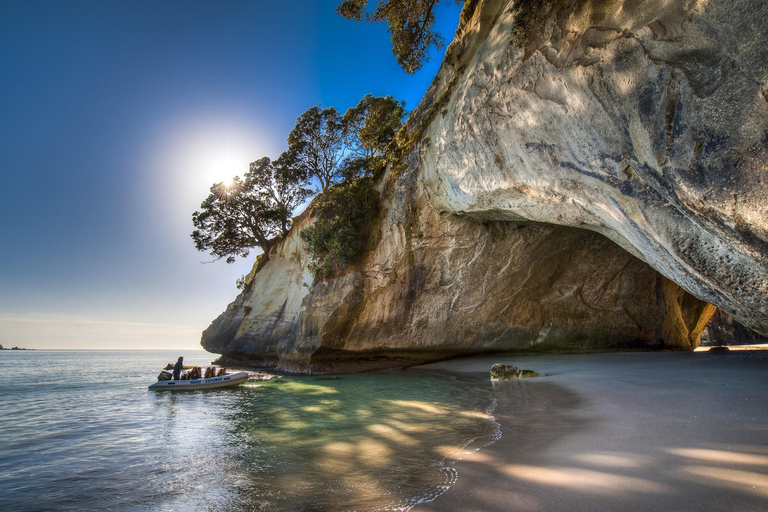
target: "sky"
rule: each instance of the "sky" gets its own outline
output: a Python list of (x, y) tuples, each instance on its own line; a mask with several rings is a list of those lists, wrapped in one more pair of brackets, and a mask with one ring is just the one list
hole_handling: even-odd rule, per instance
[[(444, 50), (432, 52), (429, 64), (412, 76), (404, 73), (395, 62), (385, 25), (347, 21), (334, 13), (338, 0), (267, 1), (123, 0), (0, 0), (0, 255), (0, 345), (44, 349), (199, 349), (200, 332), (237, 296), (236, 279), (250, 270), (257, 252), (231, 266), (194, 249), (191, 217), (215, 182), (245, 173), (249, 163), (263, 156), (274, 158), (286, 149), (286, 139), (298, 116), (312, 105), (334, 106), (343, 112), (368, 93), (405, 99), (407, 110), (415, 108), (437, 72)], [(446, 1), (436, 11), (438, 29), (449, 43), (458, 23), (460, 8)]]

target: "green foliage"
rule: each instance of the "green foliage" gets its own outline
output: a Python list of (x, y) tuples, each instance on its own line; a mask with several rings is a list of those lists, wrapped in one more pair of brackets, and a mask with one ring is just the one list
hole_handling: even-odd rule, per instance
[(246, 189), (242, 180), (236, 178), (233, 185), (227, 186), (222, 183), (215, 183), (210, 190), (210, 195), (201, 203), (201, 211), (194, 212), (192, 220), (196, 229), (191, 235), (199, 252), (210, 250), (210, 254), (218, 259), (225, 258), (228, 263), (234, 262), (237, 256), (244, 257), (249, 254), (250, 249), (258, 245), (267, 252), (269, 245), (269, 239), (279, 232), (279, 223), (273, 211), (267, 208), (252, 191)]
[[(353, 262), (364, 248), (372, 220), (378, 210), (378, 195), (372, 188), (372, 176), (378, 175), (386, 165), (385, 154), (390, 143), (402, 125), (405, 105), (390, 96), (376, 97), (367, 94), (356, 106), (351, 108), (342, 116), (333, 108), (312, 107), (302, 114), (288, 137), (289, 149), (276, 160), (265, 157), (251, 163), (243, 178), (235, 177), (233, 185), (214, 184), (208, 197), (193, 215), (194, 230), (192, 237), (198, 250), (205, 251), (230, 263), (237, 257), (245, 257), (253, 247), (260, 246), (264, 255), (257, 265), (257, 270), (266, 262), (275, 238), (286, 234), (290, 228), (292, 211), (314, 192), (308, 187), (312, 177), (319, 181), (323, 193), (313, 202), (312, 213), (317, 219), (316, 224), (301, 234), (307, 242), (314, 257), (311, 269), (316, 274), (327, 275)], [(237, 283), (240, 288), (249, 284), (244, 278)]]
[[(374, 177), (386, 164), (384, 156), (388, 146), (400, 128), (405, 113), (404, 104), (391, 97), (374, 97), (367, 94), (356, 106), (349, 109), (334, 128), (338, 126), (343, 141), (339, 153), (345, 156), (343, 161), (336, 163), (338, 171), (333, 175), (341, 177), (341, 182), (328, 187), (313, 201), (310, 212), (315, 218), (315, 223), (300, 234), (306, 244), (311, 257), (309, 268), (313, 275), (327, 277), (355, 262), (368, 246), (372, 228), (379, 209), (378, 193), (373, 189)], [(307, 117), (316, 119), (319, 108)]]
[(225, 258), (228, 263), (234, 262), (237, 257), (245, 257), (253, 247), (259, 246), (267, 255), (275, 237), (286, 234), (290, 226), (290, 213), (312, 192), (307, 186), (307, 176), (302, 170), (293, 166), (291, 155), (284, 154), (274, 163), (267, 156), (252, 163), (242, 179), (236, 176), (231, 185), (216, 183), (210, 188), (210, 194), (201, 205), (201, 211), (194, 212), (192, 220), (196, 229), (191, 235), (198, 250), (207, 251), (218, 259)]
[(347, 110), (342, 119), (342, 135), (344, 136), (346, 157), (343, 163), (342, 175), (348, 180), (363, 176), (369, 176), (376, 175), (385, 168), (387, 162), (384, 157), (390, 143), (402, 126), (405, 113), (404, 102), (399, 102), (391, 96), (381, 97), (374, 97), (368, 94), (355, 106)]
[(298, 118), (295, 126), (289, 134), (288, 139), (290, 159), (307, 175), (316, 177), (320, 183), (322, 191), (326, 191), (330, 186), (342, 179), (343, 142), (341, 116), (333, 106), (322, 110), (319, 105), (311, 107)]
[(294, 155), (289, 152), (284, 152), (277, 160), (271, 161), (268, 157), (264, 157), (250, 164), (245, 176), (245, 186), (258, 192), (262, 203), (272, 209), (280, 222), (282, 234), (287, 234), (290, 227), (291, 214), (307, 197), (311, 196), (313, 191), (308, 186), (308, 175), (297, 163)]
[(356, 157), (381, 156), (386, 150), (388, 145), (402, 125), (402, 120), (405, 114), (405, 103), (396, 100), (391, 95), (384, 97), (376, 97), (366, 94), (357, 105), (347, 110), (342, 119), (342, 133), (350, 153)]
[[(428, 52), (431, 46), (439, 49), (444, 46), (444, 41), (441, 35), (433, 31), (435, 19), (433, 9), (439, 4), (441, 0), (379, 0), (372, 12), (368, 9), (369, 0), (344, 0), (336, 9), (336, 13), (347, 19), (358, 21), (366, 20), (372, 22), (386, 21), (393, 48), (393, 53), (401, 67), (408, 73), (415, 73), (428, 59)], [(458, 6), (460, 0), (454, 0)]]
[(313, 201), (310, 212), (316, 219), (313, 225), (303, 230), (300, 234), (305, 243), (312, 259), (308, 268), (314, 275), (326, 277), (356, 262), (359, 257), (368, 247), (372, 229), (379, 210), (379, 200), (378, 193), (373, 187), (373, 180), (369, 178), (357, 178), (333, 186)]

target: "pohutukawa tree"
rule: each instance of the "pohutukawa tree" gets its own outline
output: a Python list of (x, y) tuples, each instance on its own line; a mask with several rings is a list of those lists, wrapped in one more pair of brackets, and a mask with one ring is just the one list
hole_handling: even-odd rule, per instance
[[(368, 8), (369, 0), (345, 0), (337, 7), (336, 12), (347, 19), (358, 21), (365, 19), (372, 22), (386, 21), (393, 48), (393, 53), (401, 67), (408, 73), (415, 73), (428, 59), (428, 54), (430, 47), (441, 48), (445, 45), (442, 36), (433, 30), (435, 21), (434, 8), (439, 4), (441, 0), (379, 0), (373, 10)], [(460, 0), (454, 0), (458, 6)]]
[(361, 158), (366, 159), (383, 155), (390, 142), (402, 125), (402, 120), (405, 113), (405, 102), (399, 102), (390, 95), (385, 97), (376, 97), (366, 94), (357, 105), (347, 110), (342, 119), (342, 134), (344, 138), (348, 157)]
[(285, 151), (276, 161), (271, 161), (268, 157), (264, 157), (250, 164), (249, 170), (245, 175), (245, 186), (258, 192), (262, 204), (267, 205), (274, 211), (280, 224), (281, 234), (287, 234), (290, 226), (292, 212), (309, 197), (314, 193), (310, 187), (307, 173), (297, 165), (294, 156)]
[(191, 235), (198, 250), (207, 251), (218, 259), (225, 258), (228, 263), (234, 262), (237, 257), (246, 257), (252, 248), (259, 246), (267, 258), (275, 239), (289, 231), (291, 212), (311, 194), (306, 174), (300, 169), (293, 166), (291, 157), (284, 154), (274, 162), (265, 157), (252, 163), (243, 178), (235, 177), (232, 184), (216, 183), (210, 188), (210, 194), (201, 205), (201, 210), (193, 213), (193, 223), (196, 229)]
[(315, 176), (320, 183), (321, 189), (324, 193), (332, 184), (341, 180), (342, 174), (340, 165), (344, 157), (341, 117), (334, 107), (322, 109), (317, 105), (307, 110), (298, 118), (295, 126), (289, 134), (288, 140), (289, 148), (288, 152), (296, 166), (309, 176)]
[[(383, 165), (383, 156), (389, 143), (401, 126), (405, 105), (391, 97), (374, 97), (367, 94), (356, 106), (349, 109), (343, 117), (332, 107), (324, 109), (314, 105), (300, 116), (288, 139), (289, 149), (274, 161), (267, 157), (252, 162), (243, 178), (235, 177), (231, 186), (219, 183), (212, 185), (209, 195), (193, 215), (195, 230), (191, 235), (198, 250), (207, 251), (218, 259), (225, 258), (230, 264), (238, 257), (246, 257), (252, 248), (261, 247), (266, 259), (277, 237), (287, 234), (290, 228), (292, 212), (314, 192), (309, 187), (311, 178), (316, 178), (325, 193), (334, 185), (345, 180), (353, 181), (362, 176), (369, 176)], [(369, 192), (361, 183), (343, 189), (356, 197)], [(318, 235), (317, 240), (322, 243), (324, 238)], [(328, 232), (336, 230), (336, 223)]]

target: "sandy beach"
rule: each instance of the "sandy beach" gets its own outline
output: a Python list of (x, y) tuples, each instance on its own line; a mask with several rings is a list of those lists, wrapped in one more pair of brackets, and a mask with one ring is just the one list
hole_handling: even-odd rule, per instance
[(592, 511), (768, 511), (768, 351), (741, 350), (718, 354), (706, 352), (684, 353), (626, 353), (478, 358), (449, 361), (422, 366), (420, 370), (457, 373), (466, 377), (486, 375), (492, 363), (507, 363), (545, 373), (547, 377), (493, 383), (493, 393), (498, 402), (494, 415), (501, 426), (502, 438), (477, 452), (466, 452), (456, 465), (458, 482), (434, 501), (415, 507), (413, 511)]

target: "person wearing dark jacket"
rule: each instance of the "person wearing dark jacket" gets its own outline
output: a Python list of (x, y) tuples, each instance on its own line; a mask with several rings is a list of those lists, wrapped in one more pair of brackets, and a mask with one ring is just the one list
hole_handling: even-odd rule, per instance
[(179, 380), (183, 366), (183, 357), (179, 357), (174, 367), (173, 372), (173, 380)]

